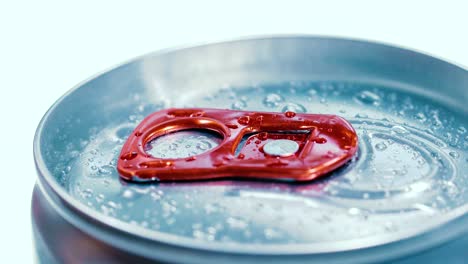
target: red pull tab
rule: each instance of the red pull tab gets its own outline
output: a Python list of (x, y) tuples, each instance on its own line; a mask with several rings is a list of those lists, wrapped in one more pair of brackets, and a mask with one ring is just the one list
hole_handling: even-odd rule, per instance
[[(123, 146), (118, 164), (118, 171), (123, 179), (137, 181), (174, 181), (210, 179), (228, 177), (247, 177), (302, 181), (311, 180), (332, 171), (347, 162), (357, 151), (358, 138), (350, 123), (337, 115), (305, 114), (297, 114), (293, 112), (279, 113), (240, 111), (196, 108), (192, 109), (166, 109), (151, 114), (139, 124)], [(207, 130), (217, 133), (223, 138), (217, 147), (195, 156), (183, 158), (156, 158), (147, 153), (144, 149), (150, 141), (169, 133), (191, 129)]]

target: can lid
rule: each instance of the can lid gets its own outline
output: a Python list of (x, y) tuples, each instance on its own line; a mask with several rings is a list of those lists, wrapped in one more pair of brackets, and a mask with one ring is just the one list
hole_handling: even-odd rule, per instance
[[(344, 259), (356, 262), (380, 260), (411, 254), (462, 235), (467, 232), (468, 192), (467, 105), (463, 102), (467, 72), (427, 56), (382, 45), (334, 39), (298, 38), (261, 39), (219, 44), (168, 54), (147, 56), (102, 75), (69, 93), (51, 109), (40, 125), (35, 142), (35, 150), (40, 182), (59, 208), (74, 210), (66, 219), (77, 220), (81, 215), (90, 226), (89, 233), (105, 231), (100, 239), (119, 247), (125, 242), (129, 252), (141, 254), (141, 246), (151, 244), (148, 256), (172, 262), (190, 259), (203, 261), (211, 259), (236, 261), (247, 258), (253, 262), (289, 262), (294, 258), (300, 263), (330, 259), (338, 262)], [(277, 112), (294, 111), (299, 115), (306, 112), (338, 114), (351, 122), (359, 137), (358, 155), (327, 177), (304, 183), (255, 180), (220, 180), (142, 184), (123, 180), (115, 169), (123, 143), (145, 116), (168, 106), (229, 107), (236, 109)], [(254, 133), (242, 138), (233, 153), (238, 158), (243, 148), (251, 148), (266, 134)], [(169, 132), (159, 137), (161, 142), (178, 137), (179, 133), (196, 134), (191, 125), (192, 130)], [(244, 118), (225, 124), (229, 131), (233, 128), (249, 121)], [(327, 146), (331, 142), (318, 138), (314, 142), (315, 149)], [(277, 139), (288, 139), (280, 131), (266, 133)], [(302, 141), (307, 134), (300, 130), (291, 135)], [(150, 159), (159, 156), (150, 150), (143, 149)], [(225, 54), (235, 55), (236, 60), (226, 60)], [(167, 250), (172, 253), (165, 259), (160, 258)], [(421, 75), (421, 69), (437, 74)], [(448, 87), (440, 98), (440, 87)], [(187, 63), (206, 59), (208, 63)], [(189, 158), (191, 154), (184, 150), (185, 156), (182, 160)], [(414, 63), (408, 68), (408, 57)], [(210, 151), (214, 151), (221, 146), (216, 145)]]
[(272, 156), (285, 157), (293, 155), (297, 152), (299, 148), (299, 144), (296, 142), (292, 140), (286, 139), (279, 139), (266, 143), (263, 147), (263, 151), (264, 149), (265, 154)]
[[(192, 109), (166, 109), (151, 114), (138, 125), (123, 146), (118, 164), (118, 170), (123, 180), (146, 181), (172, 181), (208, 179), (239, 176), (244, 177), (304, 181), (314, 179), (334, 170), (348, 161), (357, 151), (357, 136), (351, 125), (344, 119), (334, 115), (310, 114), (297, 114), (291, 111), (282, 113), (258, 112), (197, 108)], [(218, 139), (202, 135), (187, 134), (187, 130), (199, 129), (198, 134), (218, 134)], [(171, 139), (167, 142), (167, 135), (171, 135)]]

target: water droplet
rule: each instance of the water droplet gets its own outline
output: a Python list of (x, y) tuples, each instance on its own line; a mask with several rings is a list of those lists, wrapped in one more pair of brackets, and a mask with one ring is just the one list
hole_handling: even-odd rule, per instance
[(239, 100), (232, 103), (231, 108), (231, 109), (236, 110), (242, 110), (246, 108), (247, 107), (247, 103), (245, 101)]
[(146, 167), (155, 168), (159, 168), (172, 166), (174, 164), (170, 161), (156, 160), (152, 161), (141, 162), (139, 165), (144, 168)]
[(133, 191), (132, 191), (128, 189), (127, 189), (123, 191), (122, 196), (123, 197), (127, 199), (129, 199), (133, 198), (134, 194)]
[(121, 206), (118, 204), (112, 201), (109, 201), (107, 204), (108, 206), (114, 209), (119, 209)]
[(84, 198), (88, 198), (92, 196), (93, 194), (93, 190), (88, 188), (89, 189), (82, 190), (81, 193), (83, 197)]
[(314, 96), (317, 94), (317, 90), (313, 88), (311, 88), (311, 90), (310, 88), (308, 92), (307, 92), (309, 96), (313, 97)]
[(423, 114), (425, 113), (419, 112), (415, 115), (415, 117), (416, 119), (422, 122), (423, 122), (427, 119), (425, 115)]
[(358, 113), (354, 116), (357, 118), (368, 118), (368, 115), (364, 113)]
[(102, 194), (98, 194), (95, 198), (98, 203), (102, 203), (105, 198), (106, 197)]
[(108, 175), (112, 174), (112, 172), (116, 169), (112, 166), (108, 165), (105, 165), (101, 167), (98, 170), (99, 174), (104, 175)]
[(460, 157), (458, 156), (460, 156), (458, 152), (452, 151), (448, 153), (450, 154), (449, 155), (453, 158), (456, 159)]
[(176, 143), (171, 143), (168, 148), (169, 150), (174, 151), (178, 149), (179, 145)]
[(328, 141), (324, 138), (314, 138), (313, 141), (319, 144), (323, 144), (327, 142)]
[(279, 104), (280, 103), (284, 101), (284, 98), (280, 95), (273, 93), (269, 94), (263, 99), (263, 104), (268, 107), (271, 108), (277, 107)]
[(467, 132), (467, 129), (465, 127), (461, 126), (457, 129), (457, 131), (459, 134), (463, 134)]
[(383, 150), (387, 149), (387, 145), (383, 142), (379, 142), (381, 143), (377, 143), (375, 146), (375, 149), (381, 151), (385, 151)]
[(226, 124), (227, 127), (231, 129), (237, 129), (238, 127), (238, 125), (229, 123), (230, 124)]
[(163, 195), (164, 194), (160, 191), (155, 191), (157, 192), (151, 192), (150, 195), (152, 199), (153, 200), (155, 201), (160, 200)]
[(130, 115), (129, 117), (129, 121), (137, 123), (144, 117), (140, 115)]
[(131, 152), (127, 153), (121, 156), (121, 159), (124, 160), (131, 160), (135, 158), (136, 158), (137, 154), (137, 152)]
[(267, 139), (268, 137), (268, 133), (266, 132), (262, 132), (258, 134), (257, 137), (258, 139), (262, 140), (262, 141)]
[(200, 117), (204, 115), (206, 113), (202, 112), (196, 112), (191, 114), (190, 113), (190, 117)]
[(392, 126), (391, 131), (393, 133), (403, 135), (409, 134), (409, 131), (405, 128), (404, 127), (399, 125), (394, 125), (396, 126)]
[(303, 105), (299, 104), (292, 103), (288, 103), (282, 108), (282, 112), (289, 112), (287, 111), (298, 113), (306, 113), (307, 111), (307, 110)]
[(230, 217), (226, 220), (226, 221), (230, 228), (235, 229), (243, 229), (247, 227), (247, 223), (243, 220), (238, 218)]
[(196, 145), (196, 148), (201, 150), (204, 151), (208, 149), (212, 148), (212, 147), (210, 143), (206, 141), (201, 141), (202, 142), (198, 142)]
[(250, 117), (251, 116), (243, 116), (238, 118), (238, 123), (242, 125), (249, 125), (251, 120)]
[(219, 210), (219, 205), (215, 203), (207, 203), (204, 207), (205, 212), (208, 214), (210, 214)]
[(457, 196), (460, 192), (459, 186), (458, 188), (452, 181), (443, 181), (441, 182), (442, 186), (442, 189), (444, 192), (445, 193), (452, 197), (453, 197)]
[(372, 92), (368, 91), (363, 91), (355, 96), (354, 98), (358, 103), (366, 105), (372, 105), (376, 106), (380, 104), (380, 97), (376, 94)]
[(357, 215), (361, 213), (361, 210), (358, 208), (353, 207), (348, 209), (348, 214), (351, 215)]
[(281, 234), (276, 230), (272, 228), (267, 228), (264, 230), (264, 234), (266, 238), (271, 240), (272, 239), (278, 238), (281, 237)]
[(196, 160), (196, 157), (194, 156), (192, 156), (185, 159), (187, 161), (192, 161)]
[(291, 118), (297, 115), (296, 114), (296, 113), (291, 111), (287, 111), (286, 113), (285, 111), (285, 116), (289, 118)]

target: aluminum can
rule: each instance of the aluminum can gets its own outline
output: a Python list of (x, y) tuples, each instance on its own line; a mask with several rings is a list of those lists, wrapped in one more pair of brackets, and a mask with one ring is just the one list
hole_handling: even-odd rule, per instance
[[(34, 143), (34, 155), (38, 178), (32, 201), (32, 221), (37, 263), (368, 263), (468, 263), (468, 75), (466, 69), (424, 54), (383, 44), (346, 39), (309, 36), (275, 36), (237, 40), (153, 53), (132, 60), (79, 84), (56, 102), (45, 115), (38, 127)], [(143, 183), (121, 180), (116, 169), (119, 154), (128, 136), (147, 115), (163, 109), (197, 107), (255, 111), (307, 113), (340, 115), (351, 123), (359, 138), (358, 151), (351, 161), (325, 177), (301, 183), (237, 178), (198, 181)], [(196, 129), (159, 137), (151, 145), (151, 154), (175, 157), (209, 151), (220, 141), (211, 134)], [(271, 146), (270, 153), (276, 153), (278, 146)]]

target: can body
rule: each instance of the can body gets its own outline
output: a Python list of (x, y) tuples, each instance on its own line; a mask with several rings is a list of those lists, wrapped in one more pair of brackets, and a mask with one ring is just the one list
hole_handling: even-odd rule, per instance
[(32, 205), (32, 217), (35, 252), (37, 263), (136, 263), (152, 263), (146, 259), (118, 249), (85, 233), (69, 223), (52, 208), (37, 186), (33, 192)]
[[(33, 194), (32, 217), (36, 254), (39, 263), (323, 263), (370, 263), (383, 262), (402, 263), (439, 262), (464, 263), (468, 258), (468, 175), (467, 92), (468, 72), (464, 69), (419, 53), (378, 44), (342, 39), (307, 37), (276, 37), (228, 42), (147, 55), (118, 67), (80, 85), (62, 98), (50, 109), (39, 126), (34, 143), (38, 182)], [(358, 132), (359, 148), (356, 157), (324, 179), (298, 184), (294, 183), (229, 179), (211, 181), (143, 184), (120, 180), (116, 168), (118, 154), (125, 140), (140, 121), (152, 112), (171, 107), (183, 108), (194, 107), (229, 108), (236, 110), (333, 114), (345, 116)], [(174, 146), (161, 139), (153, 147), (154, 155), (165, 155)], [(177, 138), (169, 139), (189, 147), (175, 152), (186, 153), (198, 136), (184, 134), (180, 143)], [(266, 150), (275, 155), (277, 145)]]

